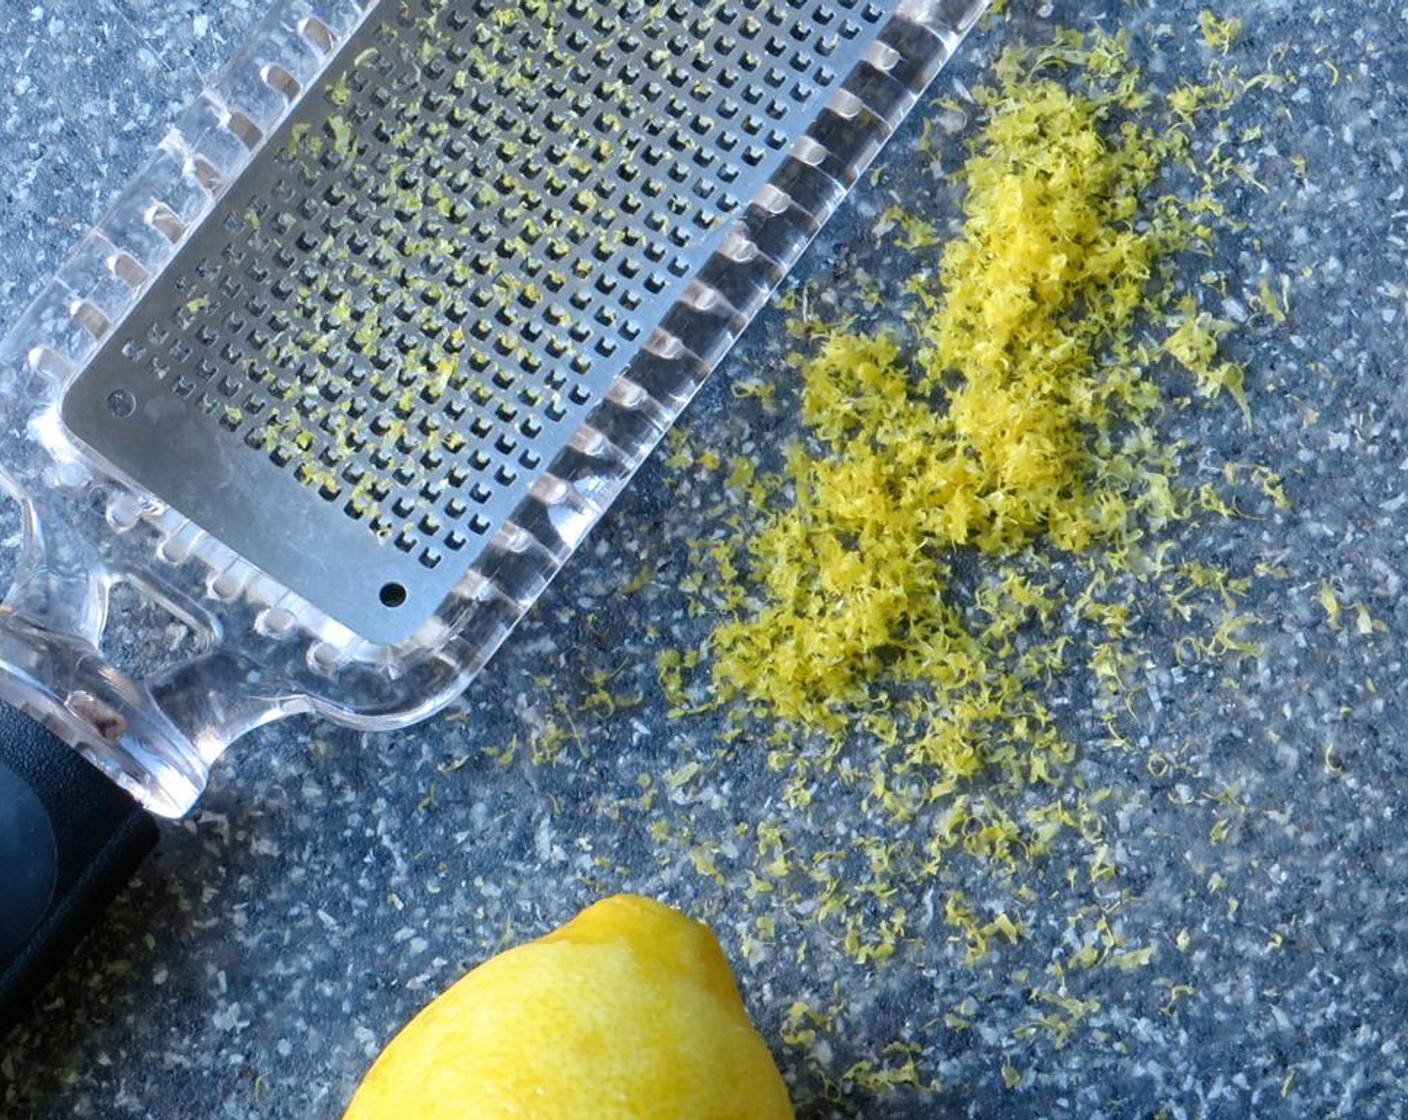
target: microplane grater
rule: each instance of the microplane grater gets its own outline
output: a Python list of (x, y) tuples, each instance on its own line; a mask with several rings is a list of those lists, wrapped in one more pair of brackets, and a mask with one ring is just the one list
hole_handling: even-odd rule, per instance
[(867, 58), (898, 64), (881, 35), (888, 13), (876, 3), (791, 0), (749, 4), (453, 6), (418, 0), (364, 21), (307, 94), (290, 74), (268, 76), (297, 103), (120, 324), (103, 331), (102, 345), (64, 397), (63, 425), (130, 484), (156, 496), (316, 609), (374, 644), (410, 642), (473, 571), (492, 577), (515, 526), (551, 510), (543, 547), (556, 559), (604, 503), (596, 470), (573, 453), (600, 435), (634, 459), (663, 427), (773, 279), (761, 261), (789, 255), (795, 227), (765, 254), (734, 230), (757, 199), (783, 199), (810, 216), (826, 213), (843, 194), (849, 150), (836, 157), (835, 142), (870, 144), (874, 128), (798, 148), (800, 128)]
[[(164, 139), (158, 152), (0, 345), (0, 482), (20, 506), (26, 541), (0, 614), (0, 731), (0, 856), (13, 840), (35, 857), (22, 908), (0, 914), (0, 1027), (151, 843), (150, 812), (177, 817), (194, 803), (223, 748), (255, 726), (302, 711), (365, 729), (406, 726), (461, 692), (624, 485), (986, 8), (986, 0), (520, 0), (281, 0)], [(146, 671), (104, 636), (118, 589), (177, 617), (199, 637), (193, 651)]]

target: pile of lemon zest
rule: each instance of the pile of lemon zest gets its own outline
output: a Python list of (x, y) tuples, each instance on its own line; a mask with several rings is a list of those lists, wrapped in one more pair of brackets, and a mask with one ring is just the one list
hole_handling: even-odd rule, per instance
[(1180, 302), (1177, 326), (1164, 342), (1164, 351), (1195, 377), (1199, 395), (1212, 396), (1224, 391), (1234, 399), (1242, 412), (1245, 423), (1250, 426), (1251, 418), (1244, 385), (1245, 371), (1239, 363), (1218, 359), (1219, 339), (1235, 326), (1229, 321), (1217, 319), (1197, 309), (1190, 297)]
[(902, 1087), (909, 1087), (928, 1092), (936, 1092), (942, 1087), (936, 1080), (923, 1078), (917, 1060), (924, 1050), (920, 1045), (895, 1042), (885, 1047), (884, 1055), (899, 1055), (898, 1059), (878, 1063), (870, 1059), (864, 1059), (852, 1064), (841, 1074), (840, 1083), (874, 1094), (887, 1093)]
[(1333, 586), (1329, 582), (1322, 584), (1317, 596), (1317, 601), (1326, 614), (1328, 624), (1332, 630), (1338, 630), (1342, 606)]
[(1219, 657), (1229, 654), (1238, 654), (1250, 657), (1258, 657), (1261, 651), (1260, 643), (1243, 636), (1247, 630), (1257, 625), (1258, 621), (1253, 614), (1228, 614), (1218, 623), (1208, 643), (1209, 653)]
[(1284, 324), (1287, 319), (1287, 310), (1286, 289), (1289, 283), (1283, 279), (1283, 292), (1280, 298), (1264, 276), (1259, 282), (1258, 293), (1259, 300), (1263, 308), (1276, 324)]
[(787, 1011), (779, 1035), (784, 1043), (793, 1046), (809, 1046), (818, 1041), (820, 1030), (830, 1030), (831, 1018), (815, 1006), (802, 1000), (792, 1002)]
[(1100, 1001), (1096, 999), (1081, 999), (1056, 991), (1034, 989), (1029, 996), (1031, 1002), (1048, 1004), (1050, 1009), (1033, 1020), (1014, 1029), (1013, 1034), (1019, 1040), (1029, 1039), (1041, 1031), (1049, 1032), (1054, 1047), (1059, 1050), (1069, 1043), (1078, 1028), (1087, 1017), (1099, 1011), (1101, 1007)]
[(692, 848), (689, 854), (690, 860), (696, 872), (702, 876), (710, 879), (721, 886), (726, 886), (728, 882), (727, 878), (718, 866), (718, 853), (703, 845)]
[(1160, 1012), (1167, 1016), (1174, 1014), (1179, 1001), (1196, 994), (1196, 990), (1192, 985), (1180, 984), (1166, 978), (1160, 978), (1159, 983), (1166, 991), (1166, 997), (1160, 1008)]
[(1361, 636), (1368, 636), (1374, 633), (1387, 632), (1387, 624), (1378, 619), (1374, 619), (1366, 606), (1361, 603), (1356, 603), (1353, 608), (1354, 612), (1354, 627), (1355, 633)]
[[(1084, 790), (1069, 765), (1076, 751), (1043, 704), (1044, 686), (1062, 673), (1089, 671), (1107, 686), (1097, 701), (1097, 740), (1113, 750), (1146, 750), (1154, 776), (1182, 772), (1176, 749), (1160, 755), (1118, 722), (1147, 679), (1129, 588), (1143, 583), (1171, 614), (1204, 628), (1180, 648), (1191, 658), (1252, 652), (1251, 616), (1235, 614), (1249, 584), (1209, 565), (1188, 567), (1164, 530), (1182, 520), (1237, 515), (1229, 495), (1255, 484), (1274, 502), (1280, 480), (1241, 472), (1199, 487), (1154, 424), (1170, 359), (1190, 369), (1203, 396), (1231, 395), (1246, 410), (1240, 372), (1218, 354), (1229, 325), (1174, 301), (1173, 292), (1226, 285), (1217, 272), (1177, 285), (1175, 253), (1201, 250), (1227, 218), (1211, 184), (1239, 172), (1226, 150), (1203, 166), (1191, 116), (1229, 104), (1246, 86), (1229, 78), (1161, 98), (1145, 90), (1121, 36), (1057, 36), (1051, 48), (1009, 54), (962, 114), (982, 117), (961, 181), (965, 191), (962, 230), (949, 246), (916, 245), (929, 259), (907, 287), (909, 321), (887, 333), (824, 315), (836, 303), (798, 286), (785, 294), (804, 434), (776, 467), (747, 448), (726, 463), (710, 462), (672, 435), (671, 471), (719, 470), (718, 531), (691, 543), (685, 610), (729, 612), (712, 633), (704, 673), (698, 651), (661, 653), (656, 672), (672, 715), (697, 709), (709, 683), (734, 720), (725, 734), (765, 758), (774, 798), (794, 811), (747, 832), (748, 861), (726, 867), (717, 849), (688, 837), (672, 858), (710, 879), (723, 872), (770, 908), (779, 924), (744, 934), (747, 958), (764, 953), (783, 919), (822, 926), (835, 949), (865, 967), (878, 966), (906, 948), (907, 904), (954, 859), (972, 859), (1006, 885), (1002, 899), (946, 894), (953, 958), (972, 965), (1026, 934), (1025, 910), (1042, 902), (1015, 874), (1057, 844), (1075, 845), (1087, 858), (1071, 867), (1070, 889), (1114, 898), (1122, 872), (1106, 823), (1110, 790)], [(1132, 971), (1152, 963), (1153, 950), (1124, 944), (1113, 928), (1089, 916), (1049, 971), (1059, 981), (1101, 967)], [(842, 797), (853, 799), (867, 821), (841, 850), (812, 853), (816, 838), (800, 834)], [(1056, 984), (1034, 1029), (1065, 1043), (1098, 1007)], [(732, 391), (768, 413), (785, 393), (771, 370), (734, 382)], [(790, 1045), (817, 1046), (830, 1018), (793, 1010), (783, 1033)], [(884, 216), (904, 240), (929, 238), (898, 209)], [(1170, 172), (1203, 186), (1193, 198), (1163, 195)], [(839, 1076), (867, 1080), (883, 1066), (872, 1059)], [(816, 949), (811, 938), (791, 939), (798, 962)], [(977, 1009), (952, 1013), (952, 1030), (970, 1025)], [(657, 840), (679, 844), (677, 832), (661, 826)]]
[(900, 248), (910, 251), (936, 247), (942, 244), (943, 239), (932, 223), (921, 217), (898, 206), (891, 206), (882, 213), (880, 224), (877, 228), (877, 232), (886, 232), (890, 229), (898, 229), (900, 235), (894, 240)]
[(1205, 9), (1199, 13), (1199, 22), (1205, 43), (1211, 48), (1226, 54), (1231, 45), (1241, 31), (1242, 20), (1234, 18), (1220, 18), (1210, 11)]

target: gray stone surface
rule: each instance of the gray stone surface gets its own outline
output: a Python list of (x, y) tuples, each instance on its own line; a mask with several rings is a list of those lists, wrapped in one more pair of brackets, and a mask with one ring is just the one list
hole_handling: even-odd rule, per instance
[[(1167, 436), (1186, 440), (1189, 468), (1215, 478), (1226, 460), (1267, 465), (1283, 475), (1290, 505), (1200, 527), (1190, 553), (1248, 575), (1257, 657), (1180, 662), (1177, 630), (1153, 610), (1140, 620), (1138, 680), (1129, 681), (1132, 750), (1113, 749), (1079, 681), (1054, 698), (1079, 749), (1078, 778), (1116, 791), (1102, 822), (1119, 871), (1107, 888), (1085, 882), (1085, 850), (1063, 845), (1012, 881), (963, 860), (900, 888), (912, 895), (909, 939), (886, 965), (858, 964), (838, 944), (835, 925), (748, 892), (734, 823), (777, 820), (806, 856), (875, 832), (852, 797), (791, 809), (752, 739), (725, 747), (721, 718), (667, 719), (652, 663), (661, 649), (702, 638), (709, 620), (688, 614), (686, 542), (716, 530), (706, 476), (654, 460), (456, 708), (407, 732), (368, 736), (299, 720), (267, 729), (233, 748), (194, 815), (165, 829), (163, 846), (0, 1055), (0, 1114), (8, 1118), (336, 1117), (377, 1048), (430, 996), (492, 950), (544, 931), (603, 893), (630, 889), (671, 900), (712, 923), (736, 960), (750, 1007), (793, 1085), (800, 1117), (1396, 1117), (1408, 1110), (1403, 1023), (1408, 996), (1408, 769), (1402, 636), (1408, 629), (1408, 449), (1400, 374), (1408, 299), (1402, 166), (1408, 131), (1408, 17), (1398, 4), (1249, 0), (1235, 7), (1246, 28), (1226, 61), (1248, 77), (1270, 66), (1295, 80), (1234, 110), (1228, 140), (1259, 123), (1261, 136), (1235, 145), (1255, 179), (1228, 194), (1243, 229), (1225, 242), (1226, 316), (1249, 320), (1227, 345), (1247, 366), (1252, 425), (1223, 404), (1169, 410)], [(0, 7), (0, 324), (8, 324), (258, 12), (250, 1), (34, 0)], [(954, 191), (916, 148), (927, 105), (804, 261), (797, 278), (842, 305), (861, 272), (892, 288), (921, 266), (871, 234), (892, 196), (945, 227), (954, 219)], [(984, 29), (935, 91), (948, 97), (977, 82), (1001, 44), (1066, 26), (1129, 27), (1159, 82), (1207, 64), (1194, 4), (1060, 0)], [(742, 405), (730, 390), (754, 378), (786, 378), (780, 356), (793, 345), (776, 310), (763, 314), (685, 417), (688, 447), (774, 456), (793, 424)], [(1097, 967), (1072, 979), (1068, 996), (1095, 1002), (1064, 1042), (1032, 993), (1098, 908), (1127, 945), (1153, 949), (1146, 968)], [(1021, 887), (1027, 936), (972, 966), (932, 907), (957, 888), (1000, 907)], [(915, 1044), (930, 1092), (864, 1090), (841, 1075), (895, 1041)], [(799, 999), (830, 1010), (836, 1026), (810, 1045), (782, 1042), (788, 1008)], [(1260, 278), (1290, 278), (1288, 322), (1245, 314)], [(642, 807), (641, 784), (694, 761), (701, 775)], [(590, 708), (594, 672), (642, 702), (613, 713)], [(694, 841), (721, 848), (722, 882), (697, 872), (688, 855)], [(532, 759), (553, 724), (567, 732), (553, 764)], [(1327, 584), (1347, 609), (1336, 622), (1318, 601)], [(776, 939), (758, 944), (757, 918), (775, 918)], [(1382, 626), (1360, 634), (1353, 604)], [(655, 576), (636, 594), (624, 591), (647, 566)]]

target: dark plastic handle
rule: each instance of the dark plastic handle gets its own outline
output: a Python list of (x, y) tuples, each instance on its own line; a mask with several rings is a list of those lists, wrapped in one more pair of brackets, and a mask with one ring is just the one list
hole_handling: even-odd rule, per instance
[(15, 709), (0, 702), (0, 1038), (16, 1024), (23, 1009), (75, 947), (154, 845), (158, 832), (153, 818), (133, 799), (66, 743)]

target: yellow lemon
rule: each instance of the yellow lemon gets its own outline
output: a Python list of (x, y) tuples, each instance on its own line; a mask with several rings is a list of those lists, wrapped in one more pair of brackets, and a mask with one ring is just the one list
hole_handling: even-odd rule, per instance
[(364, 1079), (343, 1120), (793, 1120), (786, 1089), (764, 1041), (752, 1027), (722, 949), (708, 928), (655, 901), (623, 894), (600, 901), (548, 936), (505, 952), (481, 964), (424, 1009), (387, 1047)]

